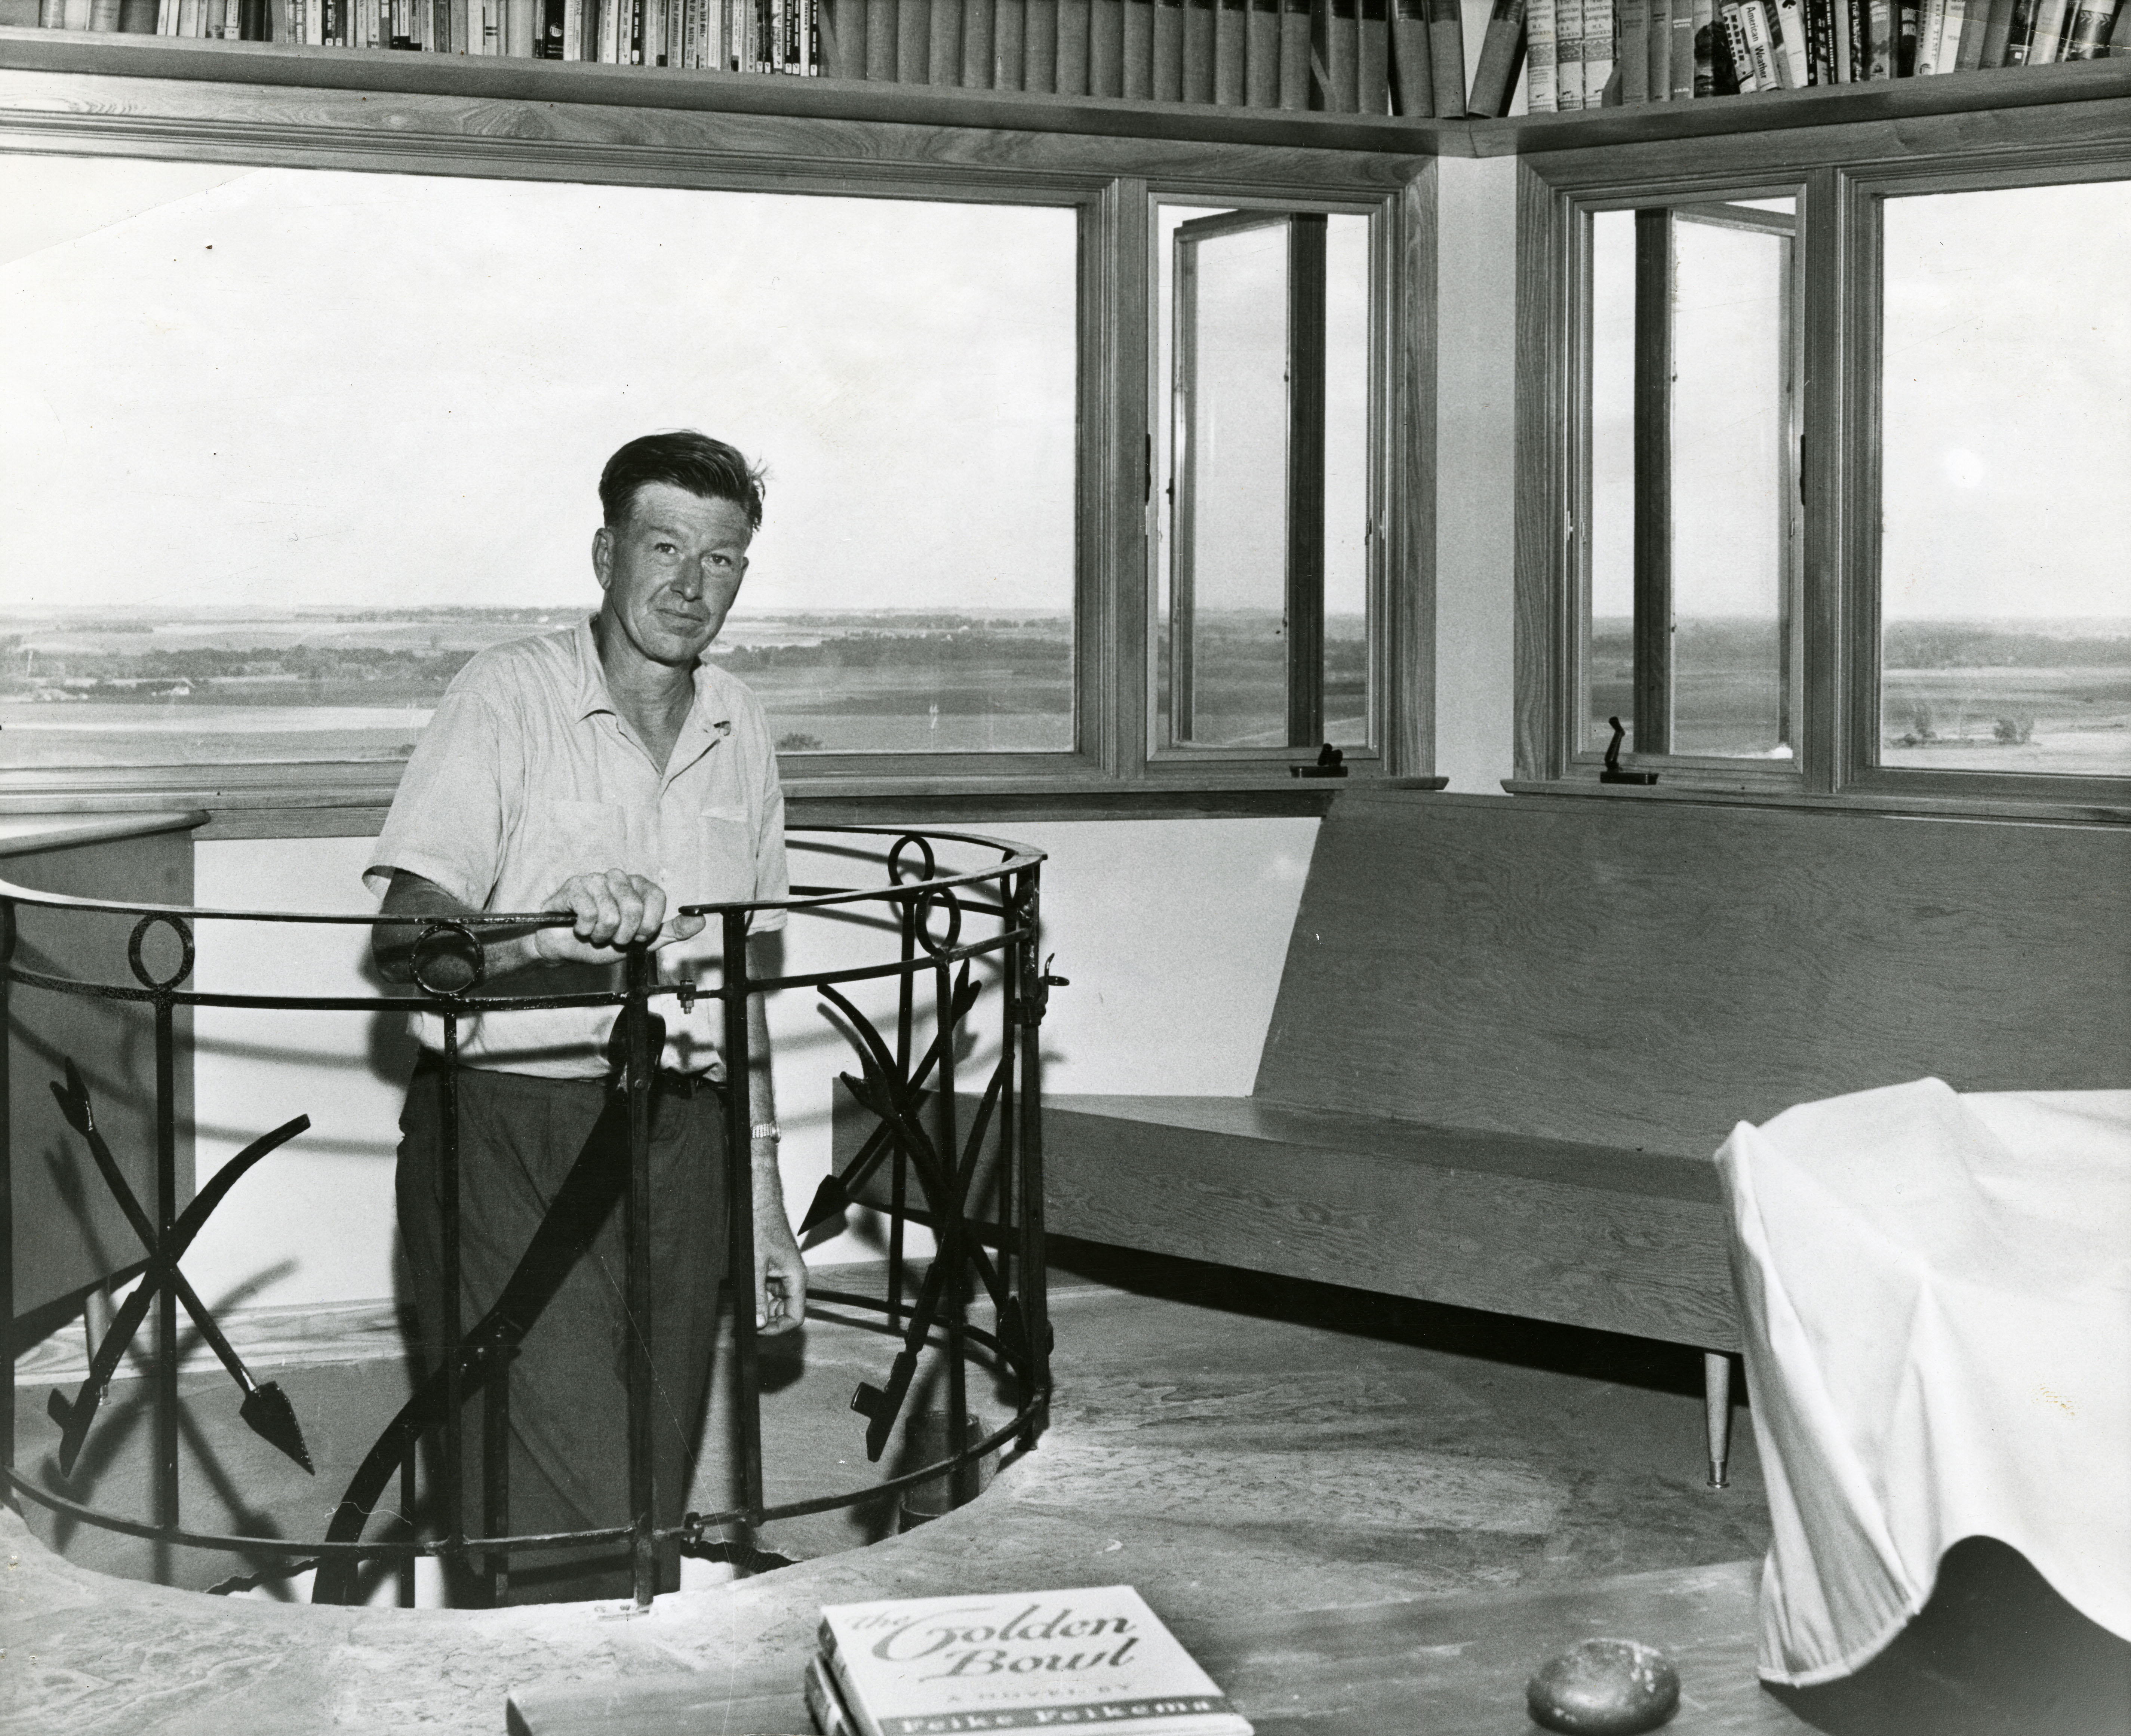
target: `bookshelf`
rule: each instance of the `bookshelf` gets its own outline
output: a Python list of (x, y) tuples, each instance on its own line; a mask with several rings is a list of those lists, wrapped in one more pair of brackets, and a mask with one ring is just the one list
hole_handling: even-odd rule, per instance
[[(729, 116), (1225, 146), (1267, 146), (1401, 156), (1497, 157), (1955, 115), (2014, 117), (2023, 110), (2131, 100), (2131, 57), (1552, 114), (1454, 119), (1238, 107), (900, 83), (215, 41), (57, 31), (0, 22), (0, 70), (416, 95)], [(0, 21), (21, 16), (27, 0), (0, 0)]]

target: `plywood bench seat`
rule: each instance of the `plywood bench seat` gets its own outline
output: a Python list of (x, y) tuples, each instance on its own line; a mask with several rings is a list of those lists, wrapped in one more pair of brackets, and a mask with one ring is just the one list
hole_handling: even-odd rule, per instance
[(1233, 1098), (1071, 1095), (1046, 1098), (1046, 1206), (1054, 1230), (1086, 1239), (1538, 1319), (1729, 1351), (1739, 1348), (1719, 1180), (1711, 1161)]
[[(1720, 1479), (1727, 1450), (1728, 1354), (1740, 1348), (1720, 1185), (1712, 1161), (1228, 1097), (1046, 1095), (1043, 1116), (1046, 1226), (1059, 1236), (1535, 1319), (1693, 1345), (1712, 1357), (1712, 1476)], [(847, 1097), (836, 1108), (836, 1167), (846, 1170), (878, 1123)], [(884, 1165), (858, 1191), (863, 1203), (885, 1208), (889, 1195)], [(966, 1128), (977, 1100), (958, 1095), (958, 1121)], [(989, 1198), (988, 1163), (975, 1179), (977, 1198)]]

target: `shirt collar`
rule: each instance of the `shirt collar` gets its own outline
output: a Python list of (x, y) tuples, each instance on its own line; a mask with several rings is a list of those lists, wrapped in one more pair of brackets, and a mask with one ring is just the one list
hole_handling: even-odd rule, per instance
[[(595, 616), (581, 617), (571, 638), (577, 681), (577, 715), (580, 722), (602, 712), (616, 711), (606, 684), (592, 627)], [(709, 731), (721, 736), (730, 733), (733, 720), (728, 685), (721, 672), (706, 660), (699, 659), (692, 677), (695, 697), (689, 723), (699, 723)]]

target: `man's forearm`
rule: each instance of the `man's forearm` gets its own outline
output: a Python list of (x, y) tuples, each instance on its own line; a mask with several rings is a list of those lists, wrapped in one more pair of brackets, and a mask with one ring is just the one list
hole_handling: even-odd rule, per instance
[(759, 994), (749, 997), (747, 1022), (749, 1055), (748, 1078), (751, 1173), (758, 1201), (773, 1198), (781, 1211), (783, 1197), (778, 1138), (770, 1133), (756, 1133), (754, 1130), (776, 1129), (777, 1120), (771, 1050), (765, 999)]

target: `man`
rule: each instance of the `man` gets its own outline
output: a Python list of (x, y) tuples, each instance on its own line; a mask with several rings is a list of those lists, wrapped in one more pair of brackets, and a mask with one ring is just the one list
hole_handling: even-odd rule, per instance
[[(765, 717), (751, 692), (703, 658), (737, 595), (761, 514), (761, 477), (734, 448), (690, 430), (630, 441), (605, 466), (591, 562), (605, 599), (591, 620), (483, 651), (456, 677), (411, 757), (366, 878), (394, 916), (567, 911), (573, 924), (486, 938), (484, 994), (558, 996), (616, 987), (624, 950), (639, 940), (654, 945), (661, 981), (715, 978), (720, 936), (699, 918), (669, 916), (682, 905), (785, 897), (783, 799)], [(481, 1318), (507, 1281), (606, 1100), (612, 1007), (504, 1011), (462, 1019), (458, 1049), (462, 1330)], [(705, 1394), (726, 1240), (720, 1001), (654, 1002), (668, 1029), (652, 1121), (657, 1523), (681, 1519)], [(615, 1209), (526, 1337), (510, 1372), (507, 1534), (586, 1529), (628, 1522), (623, 1213)], [(404, 1110), (397, 1183), (400, 1225), (430, 1367), (442, 1358), (442, 1021), (418, 1018), (423, 1050)], [(793, 1330), (803, 1315), (807, 1279), (783, 1201), (765, 1011), (758, 995), (748, 1005), (756, 1318), (766, 1334)], [(629, 1595), (628, 1554), (625, 1546), (520, 1554), (510, 1568), (512, 1602)], [(466, 1528), (482, 1531), (481, 1405), (464, 1412)], [(749, 973), (773, 976), (783, 911), (758, 912), (750, 921)], [(408, 980), (415, 928), (376, 930), (377, 963), (388, 979)], [(661, 1555), (661, 1590), (678, 1585), (678, 1552)]]

